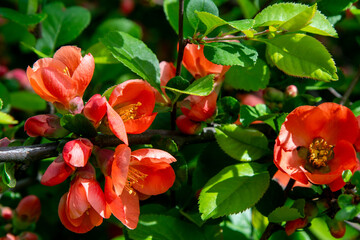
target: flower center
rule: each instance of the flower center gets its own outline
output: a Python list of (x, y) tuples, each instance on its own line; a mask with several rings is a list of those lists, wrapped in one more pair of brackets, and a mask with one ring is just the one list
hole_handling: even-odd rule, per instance
[(319, 168), (327, 166), (327, 162), (334, 158), (334, 154), (333, 149), (334, 145), (330, 145), (322, 138), (319, 137), (312, 140), (314, 141), (309, 145), (307, 159), (310, 164), (315, 168)]
[[(129, 169), (127, 177), (127, 181), (125, 185), (125, 189), (130, 193), (128, 194), (132, 194), (136, 195), (136, 193), (133, 188), (132, 186), (135, 184), (138, 184), (138, 182), (144, 180), (147, 176), (147, 174), (145, 174), (138, 170), (130, 166), (129, 165)], [(143, 185), (139, 185), (142, 187), (143, 187)]]
[(68, 68), (69, 67), (65, 67), (63, 71), (64, 73), (65, 74), (70, 77), (71, 77), (70, 72)]
[(125, 121), (134, 119), (138, 117), (137, 114), (137, 109), (143, 104), (140, 102), (138, 102), (134, 104), (131, 104), (121, 107), (115, 109), (115, 110), (120, 116), (123, 120), (125, 123)]

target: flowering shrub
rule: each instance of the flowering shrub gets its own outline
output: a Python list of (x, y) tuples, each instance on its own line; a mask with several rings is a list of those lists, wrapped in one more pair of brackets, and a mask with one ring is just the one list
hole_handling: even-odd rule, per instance
[(358, 55), (359, 40), (355, 31), (360, 23), (359, 3), (355, 0), (332, 1), (328, 0), (292, 2), (284, 1), (254, 1), (170, 0), (147, 2), (128, 0), (114, 1), (5, 1), (0, 11), (0, 68), (0, 239), (175, 239), (329, 239), (333, 238), (358, 239), (360, 235), (356, 225), (359, 221), (360, 207), (360, 166), (357, 154), (360, 148), (360, 116)]

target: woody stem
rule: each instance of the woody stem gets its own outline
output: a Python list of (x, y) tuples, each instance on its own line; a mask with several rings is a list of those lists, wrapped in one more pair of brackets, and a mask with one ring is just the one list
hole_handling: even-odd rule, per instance
[(353, 90), (359, 81), (360, 77), (360, 66), (356, 75), (350, 84), (348, 88), (344, 94), (340, 102), (341, 105), (344, 105), (350, 96)]

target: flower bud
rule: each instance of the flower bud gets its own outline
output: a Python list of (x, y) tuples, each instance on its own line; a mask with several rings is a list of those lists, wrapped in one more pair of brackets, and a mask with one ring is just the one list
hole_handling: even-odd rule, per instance
[(331, 235), (336, 238), (341, 238), (345, 235), (346, 229), (346, 225), (344, 221), (339, 221), (335, 219), (327, 218), (326, 222), (329, 228)]
[(0, 240), (17, 240), (17, 239), (13, 234), (9, 233), (7, 233), (6, 236), (0, 238)]
[(296, 97), (298, 94), (298, 90), (296, 86), (294, 85), (290, 85), (286, 87), (285, 93), (286, 97)]
[(13, 215), (12, 209), (9, 207), (2, 207), (1, 210), (1, 217), (6, 220), (8, 220), (12, 219)]
[(20, 221), (29, 223), (36, 222), (40, 216), (41, 212), (41, 205), (40, 201), (38, 197), (34, 195), (29, 195), (21, 200), (15, 210), (16, 215), (19, 220)]
[(0, 147), (7, 147), (11, 142), (7, 137), (3, 137), (5, 138), (0, 139)]
[(87, 163), (92, 151), (93, 147), (93, 145), (88, 139), (84, 138), (78, 138), (80, 139), (73, 140), (66, 143), (64, 147), (62, 152), (64, 161), (69, 165), (75, 167), (84, 167)]
[(5, 74), (4, 77), (8, 79), (14, 79), (19, 83), (21, 87), (27, 90), (32, 90), (32, 88), (29, 81), (25, 71), (22, 69), (13, 69)]
[(176, 120), (176, 124), (177, 126), (181, 132), (186, 134), (191, 135), (197, 134), (201, 132), (205, 124), (206, 123), (200, 122), (196, 122), (191, 120), (187, 117), (184, 115), (180, 115)]
[(304, 227), (308, 224), (308, 220), (305, 218), (300, 218), (290, 221), (288, 221), (285, 226), (285, 231), (288, 236), (289, 236), (295, 232), (296, 230)]
[(25, 123), (24, 128), (27, 133), (30, 137), (35, 137), (40, 136), (50, 138), (60, 138), (66, 136), (69, 132), (60, 125), (60, 117), (57, 116), (52, 114), (44, 114), (28, 118), (26, 122)]
[(206, 96), (199, 96), (191, 95), (185, 98), (181, 103), (181, 110), (183, 114), (191, 120), (199, 122), (205, 121), (213, 116), (216, 110), (216, 104), (217, 96), (216, 92), (213, 91), (210, 95)]
[(83, 110), (83, 113), (86, 118), (90, 120), (95, 127), (99, 127), (98, 126), (105, 115), (107, 111), (106, 98), (101, 96), (100, 94), (95, 94), (97, 95), (92, 96), (86, 104)]

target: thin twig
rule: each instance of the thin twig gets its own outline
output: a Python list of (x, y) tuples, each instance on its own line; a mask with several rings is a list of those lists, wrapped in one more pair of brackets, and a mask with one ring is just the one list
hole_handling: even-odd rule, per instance
[[(208, 42), (218, 41), (216, 42), (222, 41), (235, 40), (248, 39), (249, 37), (245, 35), (240, 35), (242, 36), (226, 37), (218, 37), (208, 38), (206, 37), (201, 40)], [(266, 30), (252, 34), (255, 36), (258, 36), (263, 35), (269, 33), (269, 31), (268, 29)]]
[(350, 96), (353, 90), (357, 84), (360, 78), (360, 68), (359, 68), (357, 73), (356, 75), (350, 84), (348, 88), (344, 94), (340, 102), (341, 105), (344, 105), (346, 103)]
[[(9, 147), (0, 148), (0, 162), (21, 162), (34, 161), (41, 160), (45, 158), (54, 157), (58, 156), (59, 154), (57, 150), (58, 142), (50, 143), (29, 146)], [(162, 130), (149, 130), (144, 133), (135, 135), (128, 135), (130, 145), (145, 144), (150, 144), (154, 136), (160, 135), (161, 137), (173, 139), (178, 145), (180, 147), (184, 145), (191, 144), (209, 142), (215, 140), (215, 132), (214, 128), (204, 128), (203, 132), (199, 135), (188, 136), (180, 133), (176, 131)], [(92, 139), (93, 144), (102, 147), (114, 147), (122, 143), (119, 139), (114, 136), (103, 135), (99, 135), (94, 139)]]

